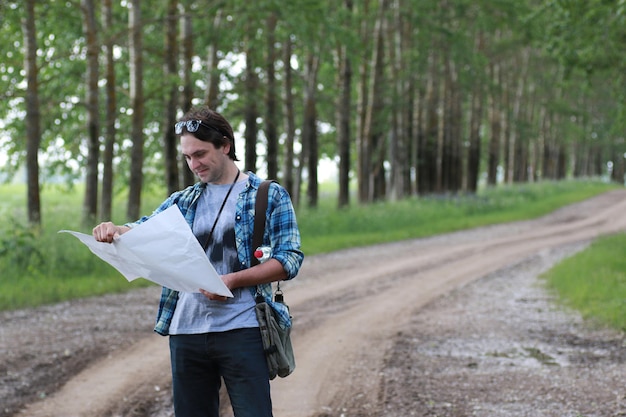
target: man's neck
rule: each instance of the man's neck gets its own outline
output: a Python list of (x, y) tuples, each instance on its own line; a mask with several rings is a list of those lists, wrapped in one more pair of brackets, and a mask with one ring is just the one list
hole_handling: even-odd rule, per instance
[(210, 184), (219, 185), (231, 184), (241, 177), (239, 168), (233, 163), (228, 165), (224, 170), (224, 171), (220, 178), (216, 181), (210, 182)]

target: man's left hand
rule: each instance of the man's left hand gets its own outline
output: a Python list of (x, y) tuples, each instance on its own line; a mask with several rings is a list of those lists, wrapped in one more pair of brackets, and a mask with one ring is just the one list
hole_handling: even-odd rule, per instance
[(229, 298), (228, 297), (215, 294), (207, 291), (203, 289), (199, 289), (199, 292), (209, 299), (215, 301), (225, 301)]

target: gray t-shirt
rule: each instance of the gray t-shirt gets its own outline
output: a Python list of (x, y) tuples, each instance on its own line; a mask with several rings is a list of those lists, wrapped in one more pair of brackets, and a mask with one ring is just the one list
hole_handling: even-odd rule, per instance
[[(255, 313), (255, 303), (250, 287), (233, 289), (234, 297), (224, 301), (213, 301), (208, 299), (200, 293), (190, 293), (180, 292), (178, 302), (172, 319), (169, 334), (196, 334), (225, 331), (242, 328), (258, 327), (258, 323)], [(237, 254), (235, 240), (235, 209), (238, 196), (245, 186), (246, 181), (239, 181), (234, 187), (220, 215), (213, 234), (212, 240), (207, 247), (207, 255), (218, 274), (222, 275), (239, 270), (240, 264)], [(207, 184), (206, 188), (200, 197), (193, 226), (193, 232), (202, 244), (206, 241), (221, 206), (231, 184)]]

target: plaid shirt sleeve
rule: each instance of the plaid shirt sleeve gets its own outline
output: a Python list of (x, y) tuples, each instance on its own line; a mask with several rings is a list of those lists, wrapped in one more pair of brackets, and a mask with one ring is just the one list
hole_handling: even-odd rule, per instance
[[(272, 251), (272, 257), (281, 263), (287, 275), (287, 280), (292, 279), (296, 276), (302, 264), (304, 256), (300, 248), (301, 240), (294, 209), (289, 195), (283, 187), (273, 182), (269, 189), (265, 231), (262, 244), (269, 246)], [(254, 221), (256, 196), (261, 179), (249, 172), (251, 180), (249, 186), (243, 194), (238, 205), (238, 215), (236, 221), (236, 235), (238, 246), (238, 256), (244, 267), (250, 267), (252, 250), (251, 246)], [(279, 324), (284, 328), (291, 327), (291, 317), (288, 309), (284, 304), (273, 302), (272, 297), (272, 284), (262, 284), (251, 290), (255, 292), (258, 290), (278, 314)]]

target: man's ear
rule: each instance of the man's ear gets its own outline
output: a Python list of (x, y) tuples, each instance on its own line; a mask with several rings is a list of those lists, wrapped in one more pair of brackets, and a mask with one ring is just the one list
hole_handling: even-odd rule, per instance
[(222, 151), (225, 155), (229, 155), (231, 147), (231, 144), (229, 140), (228, 142), (223, 145), (222, 147)]

